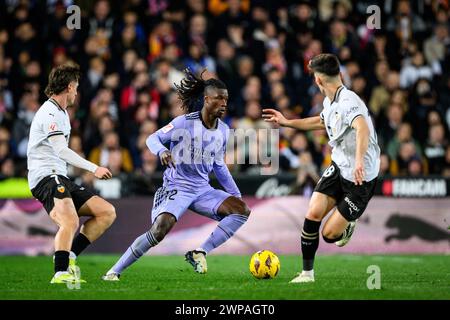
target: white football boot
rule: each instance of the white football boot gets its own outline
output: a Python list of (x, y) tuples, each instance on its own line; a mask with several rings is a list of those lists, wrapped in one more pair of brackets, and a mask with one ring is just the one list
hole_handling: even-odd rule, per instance
[(110, 271), (112, 270), (108, 271), (106, 275), (102, 276), (102, 280), (107, 281), (120, 281), (120, 274), (112, 271)]
[(290, 283), (306, 283), (313, 282), (315, 281), (314, 276), (314, 270), (309, 270), (311, 271), (303, 271), (300, 273), (299, 273), (297, 277), (290, 281)]
[(207, 271), (206, 252), (203, 251), (199, 249), (195, 250), (189, 251), (185, 254), (185, 261), (189, 262), (194, 268), (194, 271), (201, 274), (205, 274)]

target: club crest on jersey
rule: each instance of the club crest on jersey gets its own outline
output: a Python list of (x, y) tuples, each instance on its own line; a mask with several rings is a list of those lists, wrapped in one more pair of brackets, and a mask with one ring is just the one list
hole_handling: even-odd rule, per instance
[(57, 191), (61, 193), (64, 193), (65, 191), (65, 187), (61, 185), (60, 184), (57, 188)]
[(54, 123), (51, 123), (49, 127), (49, 130), (52, 131), (56, 131), (57, 129), (57, 125), (54, 121)]
[(163, 133), (167, 133), (168, 132), (174, 128), (173, 124), (169, 123), (169, 124), (165, 126), (161, 129)]

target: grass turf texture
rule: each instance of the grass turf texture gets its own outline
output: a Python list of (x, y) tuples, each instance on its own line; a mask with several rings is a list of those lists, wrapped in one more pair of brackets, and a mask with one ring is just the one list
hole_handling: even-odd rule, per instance
[[(300, 268), (300, 258), (296, 256), (280, 256), (281, 266), (280, 274), (273, 280), (258, 280), (253, 278), (248, 269), (249, 256), (208, 256), (208, 274), (202, 275), (194, 273), (192, 267), (183, 261), (183, 256), (146, 256), (129, 268), (123, 275), (120, 282), (106, 282), (99, 279), (119, 257), (111, 255), (83, 255), (77, 260), (83, 277), (88, 282), (78, 290), (70, 290), (64, 285), (49, 285), (52, 274), (52, 257), (0, 257), (0, 299), (176, 299), (446, 299), (450, 299), (450, 255), (419, 255), (379, 256), (345, 255), (321, 256), (317, 257), (315, 273), (317, 282), (310, 284), (288, 284)], [(369, 290), (366, 285), (369, 275), (366, 268), (371, 265), (378, 265), (381, 270), (381, 290)]]

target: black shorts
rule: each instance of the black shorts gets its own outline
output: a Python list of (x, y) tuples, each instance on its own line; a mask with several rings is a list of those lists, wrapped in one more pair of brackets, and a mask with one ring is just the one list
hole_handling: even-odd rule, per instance
[(69, 179), (61, 175), (53, 175), (43, 178), (31, 191), (32, 195), (41, 202), (49, 214), (54, 207), (54, 198), (61, 199), (68, 198), (72, 198), (74, 204), (77, 212), (78, 212), (85, 202), (95, 195), (95, 194), (83, 187), (80, 187)]
[(368, 182), (364, 181), (362, 185), (356, 185), (352, 182), (345, 179), (340, 175), (340, 171), (337, 165), (333, 162), (325, 171), (315, 188), (315, 191), (329, 196), (335, 199), (337, 208), (346, 220), (353, 221), (357, 219), (362, 215), (375, 191), (376, 183), (376, 178)]

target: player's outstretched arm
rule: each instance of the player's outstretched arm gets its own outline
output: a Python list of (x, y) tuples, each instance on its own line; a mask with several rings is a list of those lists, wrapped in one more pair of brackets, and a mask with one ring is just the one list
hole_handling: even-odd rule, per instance
[(108, 179), (112, 178), (111, 172), (106, 168), (97, 166), (97, 165), (83, 158), (76, 153), (67, 146), (65, 137), (62, 135), (54, 135), (49, 137), (49, 141), (59, 158), (70, 164), (74, 166), (94, 173), (95, 177), (99, 179)]
[(236, 197), (241, 198), (241, 193), (234, 180), (228, 168), (224, 162), (219, 162), (221, 163), (214, 163), (213, 168), (214, 173), (217, 179), (222, 186), (225, 190), (227, 192), (232, 195)]
[(267, 122), (278, 124), (281, 126), (293, 128), (306, 131), (311, 130), (320, 130), (325, 128), (323, 122), (319, 116), (310, 117), (302, 119), (295, 119), (289, 120), (284, 117), (281, 112), (274, 109), (262, 109), (263, 113), (262, 118)]
[(364, 167), (364, 155), (366, 154), (368, 147), (370, 131), (366, 119), (362, 116), (357, 116), (353, 121), (351, 126), (356, 130), (356, 144), (355, 161), (355, 165), (354, 174), (355, 184), (362, 186), (365, 174)]

